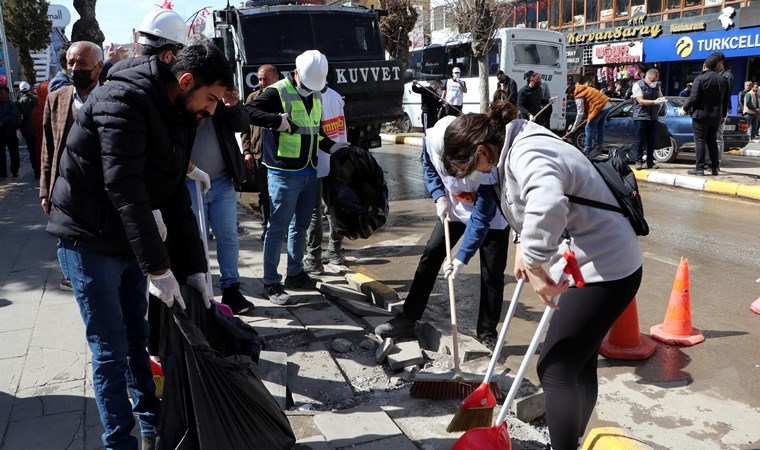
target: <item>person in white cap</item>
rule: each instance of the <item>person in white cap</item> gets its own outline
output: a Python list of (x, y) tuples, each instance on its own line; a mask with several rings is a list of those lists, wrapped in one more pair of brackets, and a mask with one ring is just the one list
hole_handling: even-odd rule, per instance
[(32, 111), (37, 105), (37, 99), (31, 90), (30, 84), (23, 80), (19, 85), (20, 96), (16, 101), (17, 110), (21, 113), (21, 125), (20, 130), (28, 149), (31, 165), (34, 173), (35, 179), (39, 179), (40, 175), (40, 162), (37, 156), (35, 127), (32, 118)]
[[(270, 197), (271, 214), (264, 243), (264, 296), (274, 304), (283, 305), (291, 304), (295, 301), (285, 292), (284, 287), (296, 289), (315, 289), (316, 283), (304, 270), (303, 262), (306, 232), (309, 225), (317, 191), (317, 162), (319, 149), (329, 152), (348, 144), (334, 142), (321, 130), (322, 106), (321, 90), (325, 87), (328, 70), (328, 59), (317, 50), (308, 50), (296, 58), (294, 71), (285, 78), (268, 87), (245, 107), (251, 117), (251, 124), (262, 127), (263, 160), (268, 169), (268, 185)], [(278, 272), (282, 241), (288, 233), (288, 255), (285, 287), (281, 282), (282, 277)]]
[(463, 96), (467, 91), (466, 83), (461, 78), (461, 69), (456, 66), (452, 70), (452, 77), (450, 80), (446, 80), (443, 89), (442, 97), (444, 98), (445, 104), (446, 115), (458, 116), (462, 114), (463, 102)]

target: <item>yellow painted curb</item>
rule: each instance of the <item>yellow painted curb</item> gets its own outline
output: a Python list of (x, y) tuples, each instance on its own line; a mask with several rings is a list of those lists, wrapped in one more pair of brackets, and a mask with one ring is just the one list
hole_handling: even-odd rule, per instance
[(727, 153), (733, 155), (741, 155), (741, 150), (729, 150), (724, 153)]
[(583, 445), (582, 450), (652, 450), (652, 447), (637, 440), (627, 435), (624, 430), (616, 427), (602, 427), (592, 429), (589, 433)]
[(724, 194), (733, 196), (737, 195), (737, 192), (740, 185), (736, 183), (720, 181), (707, 180), (705, 186), (704, 191), (714, 193)]
[(349, 284), (372, 299), (373, 303), (382, 308), (386, 308), (388, 304), (397, 302), (399, 299), (398, 295), (394, 289), (362, 273), (352, 273), (345, 276)]
[(647, 181), (650, 171), (649, 169), (638, 170), (632, 169), (632, 170), (637, 181)]
[(737, 196), (758, 200), (760, 200), (760, 186), (739, 185), (737, 191)]

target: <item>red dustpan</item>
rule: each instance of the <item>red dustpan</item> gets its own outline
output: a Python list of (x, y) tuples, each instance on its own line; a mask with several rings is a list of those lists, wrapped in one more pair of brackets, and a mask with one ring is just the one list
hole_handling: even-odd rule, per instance
[[(506, 416), (521, 384), (531, 359), (535, 353), (540, 339), (548, 325), (555, 309), (547, 306), (545, 310), (519, 369), (517, 373), (494, 426), (474, 428), (466, 432), (460, 437), (451, 450), (511, 450), (512, 446), (508, 431)], [(559, 298), (555, 298), (551, 300), (556, 304)], [(565, 279), (567, 275), (563, 274), (561, 280)]]

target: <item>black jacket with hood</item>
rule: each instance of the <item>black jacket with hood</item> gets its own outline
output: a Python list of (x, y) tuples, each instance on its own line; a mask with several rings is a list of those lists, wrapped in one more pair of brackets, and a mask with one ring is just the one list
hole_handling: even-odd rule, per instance
[[(106, 84), (95, 89), (78, 112), (77, 121), (70, 131), (60, 163), (59, 176), (55, 183), (51, 199), (52, 204), (47, 232), (84, 249), (112, 255), (134, 255), (145, 273), (170, 268), (180, 276), (206, 271), (206, 259), (185, 181), (194, 129), (189, 127), (185, 111), (170, 103), (167, 87), (178, 82), (169, 67), (154, 56), (134, 58), (120, 63), (110, 73)], [(155, 208), (161, 211), (171, 241), (165, 246), (160, 237), (152, 212)]]

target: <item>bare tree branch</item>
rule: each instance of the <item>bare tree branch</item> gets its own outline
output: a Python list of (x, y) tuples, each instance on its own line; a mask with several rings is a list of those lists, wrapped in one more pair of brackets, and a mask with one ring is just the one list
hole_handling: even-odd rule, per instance
[(408, 67), (408, 59), (410, 43), (409, 40), (409, 34), (413, 29), (417, 22), (418, 14), (411, 0), (380, 0), (380, 6), (388, 11), (388, 15), (380, 18), (380, 30), (385, 39), (386, 49), (393, 59), (401, 60), (404, 72)]

